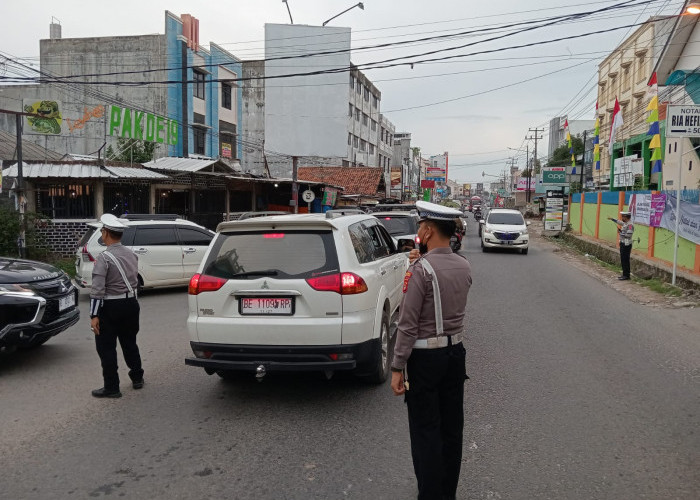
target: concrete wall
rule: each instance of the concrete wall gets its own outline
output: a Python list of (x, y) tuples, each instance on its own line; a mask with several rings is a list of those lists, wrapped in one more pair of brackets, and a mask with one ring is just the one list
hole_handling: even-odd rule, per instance
[[(60, 153), (88, 154), (95, 153), (105, 141), (116, 146), (117, 138), (106, 135), (105, 118), (90, 117), (83, 122), (85, 116), (100, 106), (115, 104), (165, 116), (167, 112), (167, 94), (163, 85), (132, 86), (60, 84), (55, 83), (33, 85), (0, 86), (0, 108), (21, 111), (22, 99), (49, 100), (60, 102), (63, 121), (61, 135), (24, 135), (25, 139)], [(165, 39), (163, 35), (44, 40), (40, 40), (40, 67), (47, 75), (68, 76), (166, 68)], [(156, 71), (152, 73), (102, 76), (102, 80), (117, 81), (144, 81), (153, 82), (167, 79), (167, 71)], [(0, 129), (15, 133), (14, 116), (0, 113)], [(97, 81), (96, 77), (77, 77), (81, 81)], [(166, 145), (159, 145), (163, 155), (166, 151)]]
[(265, 74), (265, 61), (243, 61), (242, 66), (242, 73), (244, 79), (241, 83), (242, 95), (242, 115), (241, 128), (242, 146), (241, 166), (244, 172), (250, 172), (262, 176), (265, 172), (262, 150), (265, 138), (265, 84), (262, 78)]

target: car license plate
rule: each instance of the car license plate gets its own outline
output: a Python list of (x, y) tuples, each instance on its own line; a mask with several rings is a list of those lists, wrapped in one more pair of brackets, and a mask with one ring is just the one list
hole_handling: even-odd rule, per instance
[(240, 312), (244, 315), (291, 315), (293, 312), (293, 303), (291, 298), (242, 298), (240, 304)]
[(507, 245), (512, 245), (513, 243), (513, 241), (511, 240), (509, 240), (505, 242)]
[(63, 297), (59, 298), (59, 311), (62, 311), (69, 308), (74, 306), (75, 304), (75, 298), (74, 294), (70, 294)]

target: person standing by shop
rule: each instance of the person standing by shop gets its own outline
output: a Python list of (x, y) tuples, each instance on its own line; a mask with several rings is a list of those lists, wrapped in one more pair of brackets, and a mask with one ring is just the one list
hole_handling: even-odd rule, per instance
[(138, 258), (132, 251), (121, 244), (122, 235), (127, 226), (113, 214), (104, 214), (100, 220), (103, 225), (101, 229), (102, 239), (107, 249), (97, 257), (92, 275), (92, 281), (90, 307), (91, 329), (95, 333), (96, 348), (101, 361), (104, 383), (104, 387), (92, 391), (93, 396), (99, 398), (121, 398), (118, 370), (116, 345), (119, 341), (134, 389), (141, 389), (144, 385), (142, 364), (136, 338), (139, 328), (140, 307), (137, 298), (138, 276)]
[(622, 272), (622, 275), (618, 277), (618, 280), (630, 280), (630, 263), (632, 244), (632, 239), (634, 231), (634, 225), (630, 222), (631, 216), (631, 212), (627, 211), (620, 211), (621, 220), (610, 218), (609, 219), (618, 225), (619, 243)]
[(472, 281), (470, 264), (464, 257), (452, 252), (449, 245), (451, 236), (455, 233), (455, 218), (460, 214), (457, 210), (427, 202), (417, 201), (416, 205), (420, 218), (418, 233), (420, 257), (411, 264), (405, 276), (392, 369), (391, 387), (395, 395), (404, 395), (407, 404), (412, 457), (418, 485), (418, 499), (455, 499), (461, 466), (464, 419), (464, 383), (466, 378), (465, 359), (466, 351), (463, 343), (463, 335), (467, 297)]

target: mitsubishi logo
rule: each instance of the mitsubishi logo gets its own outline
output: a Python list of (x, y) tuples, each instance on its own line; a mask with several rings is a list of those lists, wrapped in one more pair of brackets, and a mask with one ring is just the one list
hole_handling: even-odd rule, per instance
[(59, 293), (64, 293), (68, 290), (66, 286), (62, 283), (60, 283), (60, 286)]
[(267, 281), (265, 280), (262, 285), (261, 288), (262, 289), (268, 289), (270, 288)]

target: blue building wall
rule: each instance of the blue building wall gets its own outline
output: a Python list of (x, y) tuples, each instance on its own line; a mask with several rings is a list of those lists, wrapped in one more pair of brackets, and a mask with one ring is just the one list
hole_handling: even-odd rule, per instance
[[(218, 64), (235, 74), (239, 79), (242, 75), (242, 63), (229, 53), (211, 44), (211, 53), (201, 49), (196, 53), (204, 59), (205, 71), (209, 73), (206, 78), (205, 95), (207, 136), (205, 143), (205, 156), (219, 157), (219, 109), (221, 97), (217, 80), (220, 76)], [(168, 154), (172, 156), (185, 156), (194, 152), (194, 134), (192, 126), (194, 122), (194, 88), (192, 83), (188, 84), (187, 93), (187, 121), (190, 126), (183, 131), (182, 84), (169, 84), (167, 94), (167, 116), (179, 122), (179, 140), (177, 146), (169, 146)], [(166, 44), (168, 71), (168, 79), (172, 81), (181, 81), (181, 47), (183, 42), (179, 38), (183, 32), (182, 22), (166, 14)], [(242, 87), (237, 83), (234, 87), (237, 122), (236, 132), (239, 138), (242, 119)], [(187, 80), (191, 83), (194, 79), (194, 51), (187, 47)], [(235, 146), (237, 159), (242, 157), (242, 144), (238, 139)], [(189, 152), (183, 152), (183, 137), (187, 133)]]

